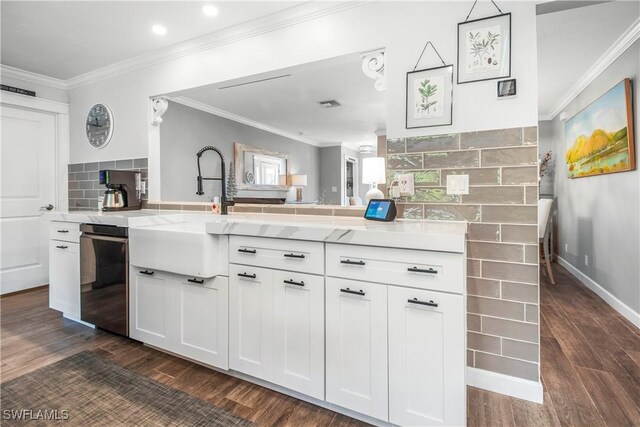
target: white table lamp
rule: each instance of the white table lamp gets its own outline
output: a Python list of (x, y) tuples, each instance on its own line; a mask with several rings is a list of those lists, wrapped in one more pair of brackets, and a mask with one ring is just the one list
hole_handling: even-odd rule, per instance
[(307, 174), (296, 174), (294, 175), (290, 175), (290, 186), (296, 187), (296, 202), (302, 202), (303, 197), (302, 192), (302, 187), (307, 186)]
[(377, 188), (377, 184), (386, 182), (385, 171), (385, 158), (381, 157), (369, 157), (363, 159), (362, 182), (365, 184), (370, 184), (371, 188), (366, 194), (365, 198), (367, 203), (372, 199), (381, 199), (385, 197), (382, 192)]

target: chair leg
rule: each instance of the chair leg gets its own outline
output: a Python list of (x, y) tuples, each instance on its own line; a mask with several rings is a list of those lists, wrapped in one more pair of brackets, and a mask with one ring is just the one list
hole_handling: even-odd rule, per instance
[(543, 242), (543, 247), (545, 259), (545, 261), (547, 269), (551, 283), (555, 285), (555, 282), (551, 267), (551, 257), (549, 243), (549, 239), (544, 237)]

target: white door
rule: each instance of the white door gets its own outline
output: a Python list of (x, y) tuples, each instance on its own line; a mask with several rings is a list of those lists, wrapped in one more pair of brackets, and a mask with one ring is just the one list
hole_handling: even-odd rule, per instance
[(179, 329), (176, 333), (176, 347), (174, 351), (185, 356), (222, 369), (228, 369), (228, 277), (219, 276), (212, 279), (203, 279), (180, 277), (179, 282), (173, 289), (178, 294), (173, 297), (175, 319), (180, 321), (173, 322), (173, 326)]
[(42, 214), (41, 207), (55, 203), (55, 172), (55, 118), (53, 114), (42, 113), (14, 108), (3, 105), (1, 112), (0, 163), (0, 293), (7, 293), (47, 284), (48, 280), (48, 259), (47, 226), (40, 218)]
[(466, 425), (465, 373), (465, 352), (463, 312), (463, 296), (414, 289), (388, 286), (389, 361), (389, 422), (399, 425), (439, 426), (444, 425)]
[(385, 421), (388, 419), (387, 335), (387, 286), (341, 279), (326, 278), (326, 401)]
[(170, 327), (174, 322), (171, 316), (170, 304), (173, 300), (172, 288), (177, 281), (174, 276), (167, 273), (161, 273), (148, 269), (134, 267), (130, 268), (130, 321), (129, 331), (130, 337), (164, 349), (171, 350), (173, 344)]
[(273, 382), (277, 384), (324, 401), (324, 277), (284, 271), (273, 271)]
[(272, 378), (272, 344), (271, 340), (272, 324), (272, 270), (230, 264), (229, 272), (229, 368), (270, 382)]

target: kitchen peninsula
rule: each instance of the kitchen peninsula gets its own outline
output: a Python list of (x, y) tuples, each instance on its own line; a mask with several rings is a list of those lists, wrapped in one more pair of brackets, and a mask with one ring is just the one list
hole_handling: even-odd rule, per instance
[[(52, 246), (72, 246), (80, 223), (129, 227), (129, 336), (146, 344), (313, 403), (375, 424), (418, 425), (464, 425), (466, 420), (465, 334), (466, 222), (397, 221), (388, 223), (373, 222), (360, 218), (267, 214), (231, 214), (226, 216), (198, 213), (155, 211), (109, 213), (84, 212), (50, 213)], [(79, 287), (58, 292), (57, 288), (81, 281), (56, 282), (52, 273), (51, 295), (67, 295), (72, 300), (58, 306), (68, 317), (75, 318), (74, 301), (79, 301)], [(52, 249), (52, 269), (68, 269), (67, 277), (75, 275), (74, 255), (55, 262), (56, 249)], [(57, 236), (57, 230), (74, 230)]]

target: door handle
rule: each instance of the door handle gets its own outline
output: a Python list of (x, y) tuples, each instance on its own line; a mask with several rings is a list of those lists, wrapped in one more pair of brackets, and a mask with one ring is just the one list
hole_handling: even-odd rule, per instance
[(144, 270), (140, 271), (141, 274), (149, 275), (153, 275), (154, 273), (154, 271)]
[(256, 279), (256, 274), (238, 273), (238, 276), (241, 277), (247, 278)]
[(56, 246), (56, 248), (61, 249), (66, 249), (69, 247), (64, 245), (58, 245), (60, 246)]
[(292, 258), (296, 258), (303, 259), (305, 258), (305, 255), (303, 254), (286, 253), (285, 252), (284, 257)]
[(438, 274), (438, 271), (432, 268), (425, 269), (421, 269), (414, 266), (415, 267), (411, 267), (407, 268), (407, 271), (412, 272), (422, 273), (433, 274)]
[(257, 251), (255, 249), (251, 249), (241, 248), (242, 249), (238, 249), (238, 253), (239, 252), (243, 253), (256, 254)]
[(69, 233), (69, 230), (57, 230), (58, 233)]
[(54, 209), (54, 206), (51, 204), (47, 204), (49, 205), (42, 206), (40, 207), (40, 211), (47, 210), (45, 211), (50, 211)]
[(412, 299), (408, 299), (407, 301), (408, 303), (424, 305), (434, 307), (438, 307), (438, 303), (437, 303), (432, 300), (428, 301), (421, 301), (416, 298)]
[(293, 280), (284, 280), (283, 282), (286, 284), (294, 285), (304, 287), (305, 285), (304, 281), (297, 282)]
[(349, 259), (345, 259), (347, 260), (341, 260), (340, 262), (343, 264), (353, 265), (357, 265), (364, 266), (366, 263), (363, 261), (353, 261)]
[(203, 279), (199, 279), (193, 278), (195, 279), (188, 279), (187, 281), (191, 283), (202, 284), (204, 283), (204, 281)]
[(340, 289), (340, 292), (357, 295), (362, 296), (366, 295), (364, 294), (366, 293), (362, 290), (358, 291), (352, 290), (349, 288), (345, 288), (347, 289)]

